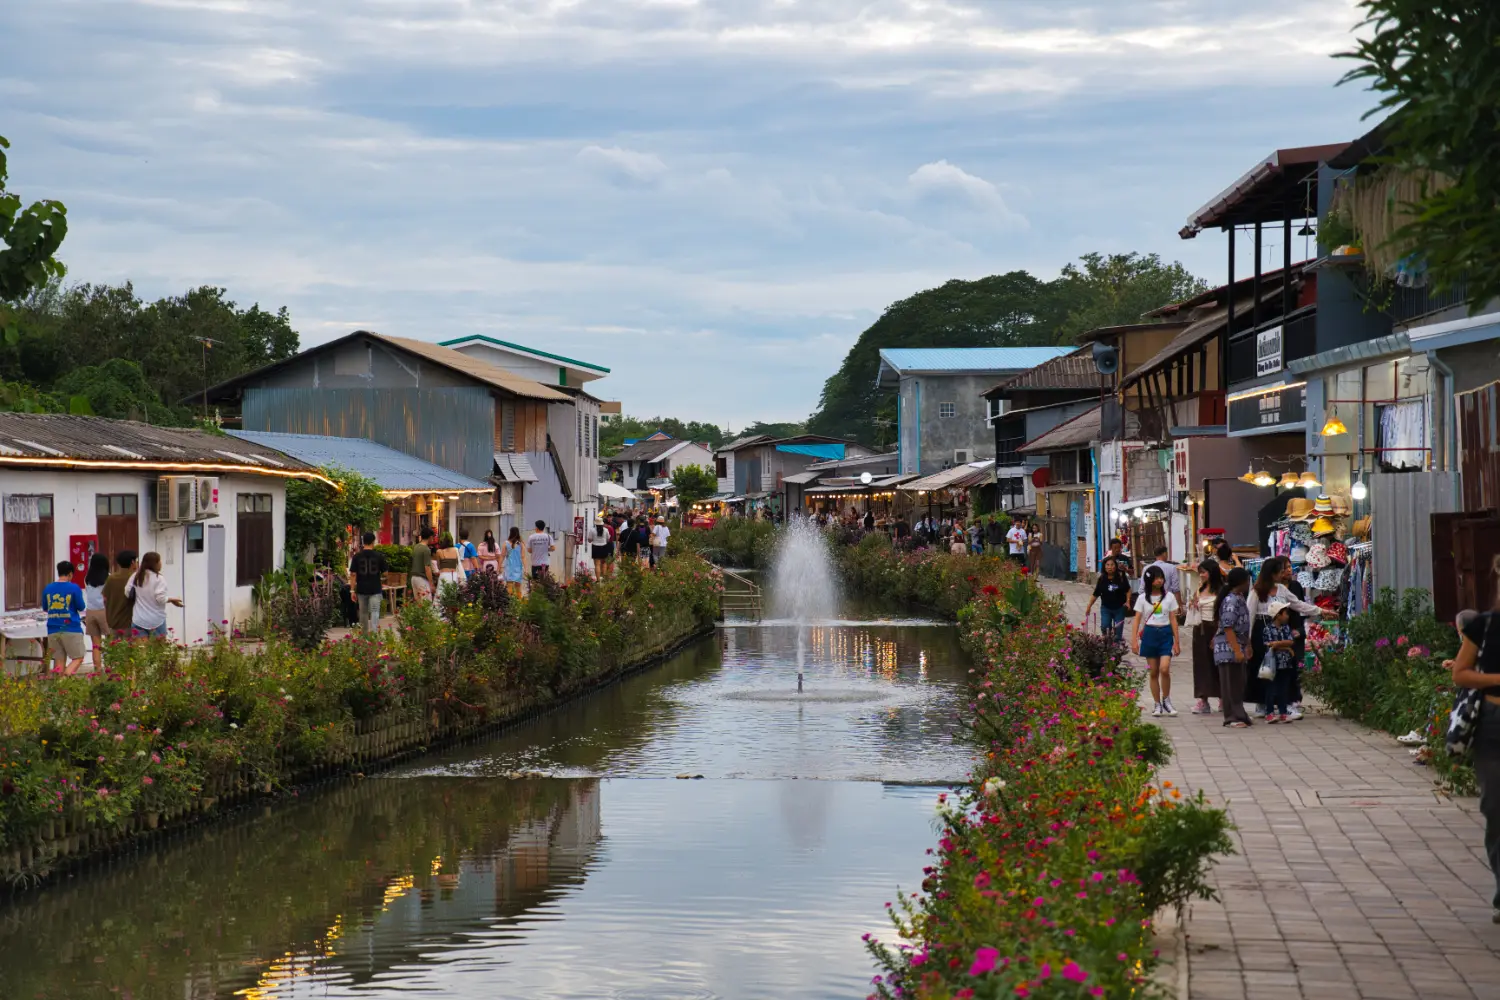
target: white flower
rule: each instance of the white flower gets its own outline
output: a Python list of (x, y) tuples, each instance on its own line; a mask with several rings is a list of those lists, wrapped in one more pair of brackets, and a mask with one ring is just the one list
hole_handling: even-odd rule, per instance
[(983, 782), (983, 793), (987, 796), (993, 796), (1006, 787), (1006, 782), (1002, 779), (998, 777), (992, 777)]
[(229, 723), (229, 728), (233, 729), (237, 729), (238, 728), (237, 724), (233, 723)]

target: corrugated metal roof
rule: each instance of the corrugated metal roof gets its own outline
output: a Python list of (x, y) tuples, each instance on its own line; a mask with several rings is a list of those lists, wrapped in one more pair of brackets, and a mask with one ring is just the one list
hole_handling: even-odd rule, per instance
[(900, 486), (903, 491), (918, 492), (931, 492), (938, 489), (959, 488), (958, 484), (966, 482), (978, 474), (987, 474), (995, 468), (993, 459), (956, 466), (905, 483)]
[(243, 441), (279, 451), (314, 466), (335, 465), (357, 473), (375, 482), (385, 491), (491, 490), (490, 484), (409, 455), (367, 439), (305, 434), (252, 431), (229, 431), (230, 435)]
[(1101, 375), (1096, 367), (1092, 354), (1092, 345), (1059, 357), (1054, 358), (999, 384), (987, 392), (986, 396), (1003, 391), (1033, 389), (1098, 389), (1105, 383), (1105, 376)]
[(754, 444), (770, 440), (769, 435), (751, 435), (741, 437), (721, 446), (716, 453), (732, 452), (744, 447)]
[(1292, 374), (1303, 374), (1358, 365), (1386, 357), (1408, 353), (1411, 348), (1409, 334), (1403, 332), (1386, 335), (1332, 349), (1289, 362), (1285, 369)]
[(31, 458), (54, 464), (63, 459), (91, 462), (130, 464), (152, 467), (179, 465), (209, 465), (254, 472), (257, 467), (280, 474), (315, 473), (315, 468), (274, 448), (196, 429), (168, 428), (132, 421), (85, 416), (4, 412), (0, 414), (0, 458), (12, 464)]
[(883, 349), (879, 352), (882, 362), (897, 372), (986, 372), (1023, 371), (1072, 352), (1072, 347), (1025, 346), (1021, 347), (933, 348), (895, 348)]
[(1018, 450), (1026, 453), (1047, 452), (1084, 446), (1100, 437), (1102, 422), (1101, 407), (1096, 406), (1047, 431), (1023, 445)]
[(494, 456), (494, 478), (506, 482), (539, 483), (539, 478), (531, 464), (528, 455), (519, 453), (496, 452)]
[(501, 368), (483, 362), (463, 353), (435, 343), (409, 338), (366, 332), (373, 338), (403, 349), (454, 370), (459, 371), (521, 397), (558, 402), (570, 401), (571, 397), (541, 383), (514, 374)]
[(803, 485), (811, 482), (817, 479), (822, 473), (814, 471), (806, 472), (783, 476), (783, 484), (798, 485)]
[(623, 448), (617, 453), (605, 461), (609, 464), (631, 461), (656, 461), (668, 452), (685, 444), (690, 443), (668, 438), (657, 440), (642, 440)]

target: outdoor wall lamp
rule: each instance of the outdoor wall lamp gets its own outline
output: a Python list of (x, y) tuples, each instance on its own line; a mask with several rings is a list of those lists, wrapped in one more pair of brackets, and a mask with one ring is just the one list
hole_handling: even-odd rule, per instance
[(1346, 426), (1338, 417), (1335, 410), (1333, 410), (1321, 430), (1320, 435), (1324, 437), (1336, 436), (1346, 434), (1348, 430)]

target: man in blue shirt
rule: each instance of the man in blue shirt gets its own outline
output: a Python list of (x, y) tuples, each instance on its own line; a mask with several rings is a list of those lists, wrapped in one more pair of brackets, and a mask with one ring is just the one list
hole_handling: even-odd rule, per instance
[(48, 629), (47, 658), (49, 662), (60, 661), (63, 665), (59, 668), (65, 675), (74, 675), (81, 666), (85, 653), (84, 635), (81, 616), (85, 609), (83, 590), (72, 580), (74, 572), (73, 563), (65, 560), (56, 564), (57, 579), (42, 591), (42, 608), (46, 612)]

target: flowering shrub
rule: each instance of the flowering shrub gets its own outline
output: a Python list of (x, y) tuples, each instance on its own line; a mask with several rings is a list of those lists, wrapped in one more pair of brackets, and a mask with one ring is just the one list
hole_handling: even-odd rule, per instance
[(1455, 654), (1460, 642), (1452, 623), (1436, 621), (1427, 591), (1413, 588), (1398, 596), (1386, 587), (1366, 612), (1348, 621), (1342, 645), (1326, 629), (1309, 629), (1309, 646), (1314, 649), (1316, 669), (1305, 674), (1304, 687), (1346, 718), (1398, 735), (1414, 730), (1425, 736), (1432, 751), (1429, 760), (1439, 778), (1461, 794), (1474, 790), (1473, 768), (1465, 761), (1449, 757), (1443, 745), (1449, 717), (1456, 695), (1450, 672), (1441, 662)]
[[(957, 617), (960, 611), (989, 587), (998, 595), (1010, 588), (1014, 580), (1025, 576), (1025, 572), (1009, 561), (993, 556), (953, 555), (933, 549), (899, 550), (883, 534), (867, 534), (854, 545), (835, 547), (837, 563), (845, 584), (852, 590), (922, 606), (949, 617)], [(1041, 593), (1033, 586), (1029, 592)]]
[(521, 602), (479, 583), (462, 589), (441, 615), (429, 605), (412, 603), (401, 614), (401, 627), (372, 637), (358, 634), (308, 650), (276, 636), (254, 651), (228, 641), (184, 650), (161, 639), (115, 642), (106, 649), (103, 674), (0, 680), (0, 873), (8, 869), (6, 853), (44, 838), (60, 819), (76, 827), (109, 827), (131, 819), (211, 806), (215, 797), (246, 786), (280, 782), (319, 765), (345, 763), (363, 721), (486, 720), (571, 693), (711, 624), (717, 615), (721, 574), (696, 558), (671, 558), (652, 571), (629, 565), (609, 579), (534, 590)]
[[(970, 567), (995, 561), (999, 583), (970, 582), (971, 599), (959, 617), (976, 660), (968, 717), (989, 750), (961, 794), (944, 797), (939, 811), (943, 830), (920, 892), (903, 896), (890, 909), (901, 943), (891, 946), (872, 938), (866, 942), (881, 971), (873, 995), (880, 998), (1125, 997), (1142, 991), (1152, 966), (1151, 920), (1158, 908), (1212, 895), (1205, 876), (1211, 856), (1231, 851), (1226, 814), (1156, 778), (1154, 769), (1170, 752), (1158, 728), (1141, 723), (1135, 676), (1119, 670), (1118, 656), (1074, 655), (1083, 634), (1063, 623), (1060, 606), (1020, 572), (995, 560), (960, 559)], [(935, 567), (909, 571), (939, 577), (952, 570)]]

